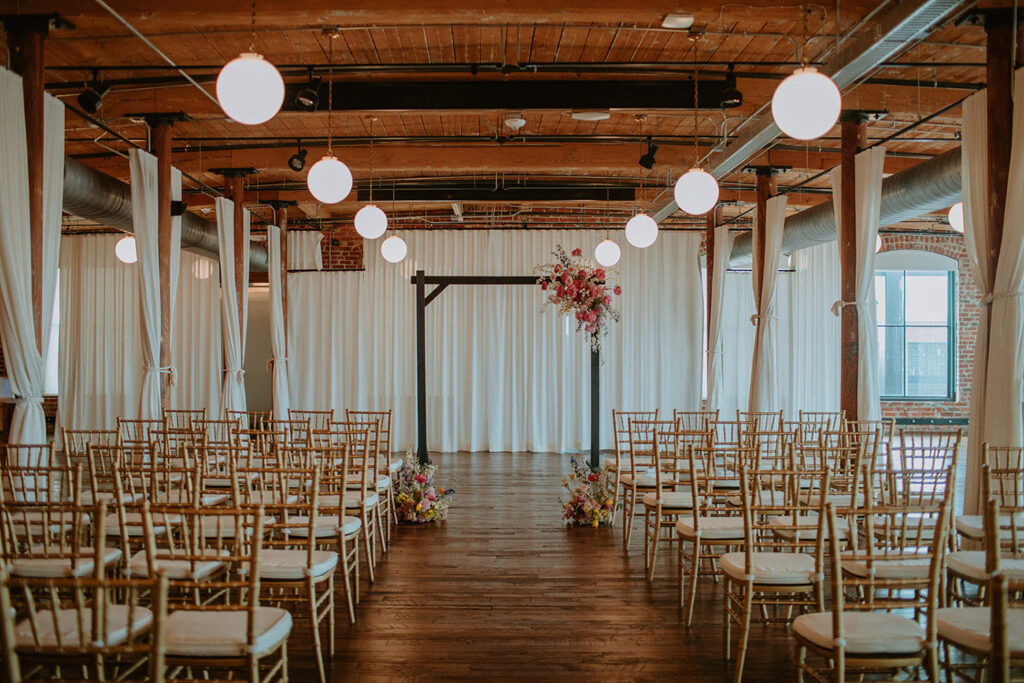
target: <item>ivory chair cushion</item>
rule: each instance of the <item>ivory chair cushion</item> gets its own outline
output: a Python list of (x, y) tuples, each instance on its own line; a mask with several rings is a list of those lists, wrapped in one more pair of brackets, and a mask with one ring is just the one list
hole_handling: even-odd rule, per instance
[[(108, 507), (117, 503), (115, 492), (98, 492), (94, 498), (92, 491), (81, 491), (80, 505), (87, 507), (95, 506), (100, 501), (107, 503)], [(128, 504), (138, 503), (142, 501), (145, 496), (141, 493), (136, 493), (132, 495), (124, 494), (124, 502)]]
[[(875, 560), (874, 565), (875, 575), (880, 578), (887, 579), (924, 579), (928, 577), (930, 566), (930, 558), (903, 557), (884, 560)], [(843, 571), (858, 577), (866, 577), (868, 573), (867, 562), (861, 558), (855, 559), (845, 559), (840, 562)]]
[(257, 490), (247, 492), (244, 497), (247, 496), (246, 503), (249, 505), (281, 505), (283, 503), (287, 505), (292, 505), (297, 503), (299, 499), (298, 494), (287, 494), (282, 496), (281, 492), (277, 491), (271, 491)]
[[(366, 491), (364, 496), (360, 496), (360, 491), (349, 491), (345, 497), (345, 508), (350, 509), (362, 507), (368, 509), (378, 505), (380, 496), (377, 492)], [(337, 500), (335, 497), (334, 505), (337, 505)]]
[(403, 458), (395, 458), (389, 460), (389, 472), (397, 472), (402, 468), (403, 462)]
[[(760, 496), (760, 500), (756, 502), (759, 505), (765, 505), (782, 506), (786, 504), (786, 495), (784, 491), (772, 490), (770, 494), (763, 492)], [(739, 494), (726, 498), (727, 504), (736, 507), (742, 507), (742, 498)]]
[[(92, 608), (85, 608), (80, 612), (76, 609), (61, 609), (56, 612), (56, 620), (52, 610), (41, 610), (37, 612), (35, 623), (38, 639), (33, 636), (33, 626), (31, 620), (26, 619), (16, 625), (15, 632), (17, 646), (26, 647), (42, 646), (47, 647), (58, 647), (57, 633), (59, 629), (61, 643), (66, 647), (93, 646), (91, 634), (81, 634), (79, 627), (81, 622), (91, 628), (92, 616)], [(128, 605), (107, 605), (107, 630), (102, 645), (110, 647), (119, 645), (127, 641), (130, 627), (132, 635), (139, 635), (149, 630), (153, 621), (153, 616), (149, 609), (136, 606), (130, 614)], [(89, 643), (81, 642), (84, 637), (89, 637)]]
[[(819, 524), (819, 518), (814, 512), (807, 515), (797, 517), (794, 524), (793, 516), (781, 515), (768, 519), (769, 526), (777, 537), (787, 540), (793, 540), (798, 533), (799, 540), (816, 541)], [(844, 519), (837, 519), (840, 538), (845, 539), (849, 537), (849, 522)], [(826, 534), (828, 534), (827, 523), (826, 525)], [(798, 529), (792, 529), (794, 525)]]
[[(203, 537), (208, 539), (213, 538), (230, 539), (234, 538), (236, 529), (235, 522), (235, 518), (228, 515), (210, 515), (202, 517), (202, 529)], [(264, 528), (277, 522), (274, 516), (265, 515), (263, 519)], [(252, 527), (246, 526), (245, 530), (246, 536), (252, 535), (253, 531)]]
[[(188, 560), (180, 560), (157, 558), (155, 563), (158, 568), (163, 570), (166, 577), (170, 580), (201, 580), (210, 576), (225, 566), (225, 562), (209, 560), (195, 562), (193, 571), (193, 563)], [(144, 549), (133, 555), (129, 563), (129, 571), (131, 575), (139, 577), (148, 577), (148, 564)]]
[[(143, 536), (142, 512), (125, 512), (126, 532), (128, 536), (137, 538)], [(153, 515), (153, 530), (155, 535), (160, 535), (166, 532), (164, 522), (172, 524), (180, 523), (180, 515), (172, 513), (162, 513)], [(115, 513), (108, 516), (105, 521), (106, 536), (120, 536), (120, 523), (119, 516)]]
[[(315, 538), (330, 538), (338, 535), (337, 520), (336, 515), (318, 517), (314, 530)], [(300, 538), (308, 538), (308, 516), (289, 516), (289, 524), (303, 525), (290, 527), (284, 530), (285, 534)], [(348, 536), (358, 531), (362, 526), (361, 518), (346, 515), (343, 519), (342, 536)]]
[(165, 639), (167, 655), (185, 657), (245, 657), (251, 652), (258, 658), (272, 652), (289, 636), (292, 626), (292, 618), (288, 611), (278, 608), (262, 606), (256, 610), (255, 627), (255, 640), (251, 648), (247, 642), (247, 612), (243, 610), (220, 611), (176, 610), (169, 615), (165, 628)]
[[(702, 540), (725, 540), (739, 542), (744, 541), (744, 522), (742, 517), (728, 516), (718, 516), (716, 517), (701, 517), (699, 524), (700, 535)], [(676, 525), (677, 531), (681, 537), (689, 539), (696, 538), (692, 516), (678, 520)]]
[[(989, 577), (985, 569), (985, 551), (956, 551), (946, 555), (946, 565), (948, 569), (958, 575), (979, 583), (987, 581)], [(1000, 560), (1000, 567), (1002, 571), (1012, 581), (1019, 581), (1024, 580), (1024, 559), (1017, 559), (1009, 558)]]
[[(843, 613), (843, 625), (846, 653), (856, 655), (909, 655), (921, 652), (925, 646), (926, 635), (923, 627), (910, 618), (886, 612), (854, 612), (848, 611)], [(829, 612), (804, 614), (795, 619), (792, 626), (794, 632), (819, 647), (830, 650), (834, 647), (833, 624), (833, 614)]]
[[(183, 489), (174, 489), (169, 491), (163, 491), (150, 497), (151, 501), (156, 504), (166, 505), (167, 504), (191, 504), (192, 502), (188, 492)], [(226, 502), (230, 499), (230, 494), (224, 493), (203, 493), (200, 498), (200, 502), (203, 507), (212, 507), (220, 505)]]
[[(260, 550), (259, 574), (261, 579), (274, 580), (301, 580), (308, 576), (321, 577), (329, 573), (337, 566), (338, 556), (336, 552), (328, 551), (313, 551), (312, 566), (307, 572), (307, 551), (300, 549), (274, 549), (264, 549)], [(242, 566), (239, 572), (243, 574), (246, 567)]]
[[(849, 493), (830, 492), (825, 495), (826, 502), (832, 502), (837, 508), (848, 508), (853, 507), (854, 495)], [(809, 506), (816, 507), (821, 505), (821, 496), (819, 491), (804, 493), (801, 497), (802, 501)], [(856, 496), (856, 502), (855, 507), (863, 507), (866, 503), (866, 498), (863, 492), (858, 492)]]
[(376, 484), (376, 490), (380, 492), (388, 490), (392, 484), (392, 480), (390, 476), (382, 476), (377, 479)]
[[(688, 492), (680, 492), (670, 491), (668, 492), (663, 492), (661, 498), (662, 500), (661, 505), (663, 509), (668, 509), (687, 510), (692, 509), (693, 505), (692, 495)], [(658, 496), (656, 492), (650, 492), (643, 495), (643, 504), (648, 507), (655, 507), (658, 503)]]
[[(656, 476), (652, 473), (649, 475), (643, 474), (636, 479), (636, 488), (655, 488), (657, 485)], [(624, 486), (631, 487), (635, 484), (632, 474), (621, 474), (620, 481)], [(674, 481), (666, 479), (662, 483), (663, 486), (671, 486), (675, 484)]]
[[(93, 560), (94, 548), (82, 548), (77, 563), (73, 564), (71, 557), (16, 557), (10, 558), (9, 570), (12, 575), (31, 578), (57, 578), (84, 577), (92, 575), (95, 570), (95, 564)], [(120, 561), (122, 554), (121, 550), (117, 548), (105, 548), (102, 560), (105, 569)], [(33, 554), (41, 554), (45, 552), (42, 546), (34, 546), (32, 550)]]
[[(752, 553), (752, 575), (755, 584), (787, 585), (806, 585), (814, 582), (815, 565), (813, 557), (808, 554), (759, 551)], [(742, 551), (723, 554), (720, 559), (720, 565), (724, 573), (732, 579), (738, 581), (745, 581), (747, 575), (745, 555)]]
[[(990, 626), (991, 612), (989, 607), (952, 607), (936, 609), (936, 616), (938, 635), (942, 638), (966, 649), (981, 652), (989, 652), (991, 648)], [(1007, 612), (1007, 630), (1011, 655), (1016, 658), (1024, 656), (1024, 608), (1010, 608)]]
[[(983, 519), (981, 515), (961, 515), (956, 517), (954, 522), (956, 530), (962, 535), (973, 540), (983, 540), (985, 537)], [(1010, 534), (1010, 515), (999, 515), (1002, 536), (1009, 538)], [(1024, 515), (1017, 514), (1015, 522), (1018, 527), (1024, 526)]]

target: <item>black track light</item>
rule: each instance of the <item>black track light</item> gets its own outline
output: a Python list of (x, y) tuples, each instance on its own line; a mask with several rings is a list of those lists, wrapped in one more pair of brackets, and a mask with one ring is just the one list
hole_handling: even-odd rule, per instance
[(299, 172), (303, 170), (306, 164), (306, 157), (308, 153), (308, 150), (301, 147), (301, 140), (296, 153), (291, 156), (288, 161), (288, 165), (290, 169), (296, 172)]
[(318, 108), (320, 96), (319, 94), (321, 83), (321, 79), (313, 75), (311, 69), (309, 75), (309, 80), (306, 86), (297, 93), (295, 97), (295, 102), (306, 111), (314, 111)]
[(641, 156), (638, 162), (639, 165), (644, 168), (650, 170), (654, 167), (656, 162), (655, 155), (658, 149), (658, 146), (653, 144), (652, 138), (648, 137), (647, 141), (648, 147), (647, 152)]
[(77, 96), (77, 101), (80, 107), (89, 115), (95, 115), (101, 107), (103, 97), (110, 89), (109, 85), (98, 81), (96, 73), (93, 80), (87, 83), (84, 91)]
[(720, 107), (726, 109), (738, 107), (743, 104), (743, 96), (736, 86), (736, 80), (733, 71), (733, 65), (730, 65), (728, 74), (720, 95)]

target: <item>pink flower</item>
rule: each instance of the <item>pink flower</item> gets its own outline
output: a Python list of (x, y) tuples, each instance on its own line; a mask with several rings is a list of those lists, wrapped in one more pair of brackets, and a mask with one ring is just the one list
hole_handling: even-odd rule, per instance
[(596, 332), (598, 328), (597, 325), (589, 324), (584, 328), (586, 332), (591, 333), (592, 333)]
[(616, 286), (613, 291), (616, 296), (621, 295), (622, 291), (621, 286)]
[(426, 475), (421, 473), (422, 474), (417, 474), (415, 477), (415, 481), (419, 483), (425, 483), (428, 479)]
[(431, 501), (432, 499), (427, 498), (429, 499), (424, 499), (421, 504), (422, 506), (421, 508), (423, 512), (425, 512), (429, 510), (432, 504)]
[(599, 269), (595, 270), (594, 273), (594, 277), (599, 280), (603, 280), (604, 279), (606, 274), (604, 270), (599, 268)]
[(578, 271), (578, 277), (581, 281), (582, 280), (586, 278), (586, 271), (582, 269)]
[(547, 281), (542, 281), (541, 284), (541, 289), (543, 290), (547, 290), (548, 286), (548, 285)]
[(568, 283), (570, 279), (570, 274), (567, 272), (563, 272), (561, 275), (561, 279), (563, 283)]
[(576, 248), (571, 252), (573, 256), (577, 256), (577, 257), (582, 255), (582, 251), (580, 248)]
[(597, 320), (597, 314), (596, 312), (592, 310), (592, 311), (588, 312), (586, 317), (588, 322), (593, 323)]
[(605, 306), (610, 306), (612, 301), (611, 296), (606, 296), (603, 298), (603, 302)]
[(558, 273), (559, 272), (561, 271), (561, 266), (558, 264), (557, 263), (554, 267), (554, 272)]

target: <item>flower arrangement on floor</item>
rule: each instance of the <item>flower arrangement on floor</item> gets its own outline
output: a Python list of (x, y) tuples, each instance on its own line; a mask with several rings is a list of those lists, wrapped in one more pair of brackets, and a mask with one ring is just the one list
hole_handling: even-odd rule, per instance
[(434, 478), (437, 467), (433, 464), (421, 465), (414, 451), (410, 448), (404, 460), (403, 466), (398, 474), (396, 502), (398, 521), (421, 523), (445, 520), (455, 494), (455, 488), (435, 487)]
[(619, 321), (620, 315), (613, 305), (613, 296), (621, 295), (621, 286), (609, 282), (609, 272), (583, 257), (581, 249), (576, 248), (568, 255), (560, 244), (553, 252), (555, 262), (537, 267), (538, 281), (542, 291), (548, 292), (547, 301), (556, 306), (559, 312), (565, 315), (574, 314), (577, 324), (577, 331), (587, 332), (592, 350), (600, 350), (600, 334), (607, 334), (608, 320)]
[(593, 471), (573, 457), (571, 463), (571, 473), (563, 479), (563, 484), (569, 493), (569, 500), (559, 500), (563, 508), (563, 518), (579, 526), (588, 526), (597, 527), (602, 524), (612, 524), (616, 508), (621, 508), (621, 503), (615, 504), (614, 480), (609, 471), (604, 468)]

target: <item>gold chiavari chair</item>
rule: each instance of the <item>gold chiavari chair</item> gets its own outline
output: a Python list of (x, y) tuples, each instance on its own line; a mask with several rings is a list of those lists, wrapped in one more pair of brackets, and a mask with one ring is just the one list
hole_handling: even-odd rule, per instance
[(636, 419), (629, 419), (630, 450), (629, 469), (619, 478), (623, 488), (624, 539), (623, 544), (624, 550), (628, 552), (634, 518), (644, 509), (642, 501), (644, 495), (655, 490), (657, 483), (655, 475), (655, 435), (659, 432), (666, 433), (674, 431), (675, 422), (668, 420), (658, 420), (644, 421)]
[(714, 435), (714, 447), (745, 447), (747, 439), (746, 435), (755, 429), (755, 422), (751, 420), (715, 420), (708, 425)]
[(54, 461), (52, 446), (48, 444), (0, 444), (0, 466), (10, 465), (23, 467), (44, 466)]
[(199, 409), (163, 409), (163, 416), (165, 429), (173, 431), (191, 431), (193, 420), (203, 420), (207, 419), (207, 413), (205, 408)]
[(798, 415), (798, 421), (797, 426), (799, 430), (797, 437), (798, 443), (817, 443), (823, 433), (840, 431), (844, 427), (845, 411), (809, 411), (799, 410)]
[[(988, 484), (992, 484), (991, 495), (995, 496), (1001, 508), (1006, 509), (1017, 507), (1024, 503), (1024, 481), (1018, 473), (1024, 472), (1024, 448), (1018, 447), (993, 446), (984, 441), (982, 445), (982, 466), (988, 464), (994, 477), (992, 481), (982, 481), (983, 487)], [(985, 540), (983, 529), (983, 515), (959, 515), (954, 518), (955, 531), (963, 538), (981, 543)], [(987, 500), (987, 496), (983, 495), (982, 501)]]
[(367, 533), (373, 532), (374, 542), (369, 552), (369, 558), (375, 567), (377, 558), (376, 546), (379, 542), (382, 555), (387, 552), (387, 539), (384, 527), (384, 513), (382, 509), (382, 496), (379, 491), (380, 486), (379, 469), (377, 462), (378, 452), (374, 445), (378, 432), (374, 425), (348, 422), (334, 424), (335, 432), (342, 438), (336, 443), (348, 445), (349, 471), (349, 492), (357, 495), (347, 495), (346, 502), (350, 510), (361, 509), (372, 516), (372, 522), (363, 517), (363, 526)]
[(322, 410), (303, 410), (289, 409), (289, 421), (305, 421), (309, 423), (309, 429), (317, 431), (330, 431), (332, 423), (335, 421), (334, 409)]
[(249, 410), (245, 411), (227, 410), (225, 414), (227, 419), (236, 421), (240, 426), (245, 424), (245, 429), (249, 430), (258, 431), (265, 429), (267, 422), (272, 419), (272, 411), (255, 411)]
[(306, 448), (312, 445), (310, 424), (309, 420), (271, 420), (266, 422), (268, 431), (277, 432), (283, 432), (286, 436), (286, 444), (290, 447)]
[(769, 432), (778, 431), (782, 428), (783, 416), (783, 411), (745, 411), (737, 410), (736, 415), (736, 421), (751, 423), (750, 431)]
[[(612, 522), (614, 523), (615, 515), (614, 511), (619, 508), (619, 501), (623, 498), (625, 491), (620, 487), (622, 475), (630, 473), (630, 437), (629, 424), (632, 419), (647, 421), (657, 420), (658, 411), (621, 411), (613, 408), (612, 412), (615, 441), (615, 457), (605, 459), (604, 468), (614, 473), (613, 487), (615, 495)], [(626, 524), (623, 528), (624, 536), (626, 531)]]
[[(693, 504), (689, 514), (680, 517), (676, 524), (676, 530), (679, 538), (678, 561), (679, 605), (684, 606), (684, 574), (690, 574), (689, 598), (685, 602), (687, 609), (687, 626), (691, 626), (698, 581), (701, 573), (718, 577), (717, 561), (722, 554), (741, 547), (746, 536), (740, 507), (726, 504), (716, 486), (724, 480), (735, 479), (737, 489), (739, 485), (739, 476), (737, 471), (722, 472), (717, 467), (714, 450), (709, 447), (694, 447), (691, 443), (681, 447), (682, 442), (677, 442), (677, 448), (682, 448), (689, 453), (684, 457), (690, 469), (691, 495)], [(709, 566), (708, 571), (701, 568), (706, 562)]]
[(25, 578), (8, 576), (0, 566), (0, 632), (8, 682), (17, 683), (24, 673), (42, 674), (61, 679), (116, 680), (136, 679), (162, 683), (165, 679), (163, 650), (167, 591), (166, 581), (161, 577), (145, 580), (93, 576), (76, 578)]
[(152, 430), (162, 430), (166, 428), (163, 419), (131, 419), (117, 418), (118, 443), (123, 446), (149, 445), (152, 439), (151, 434)]
[(676, 429), (691, 432), (704, 432), (708, 431), (710, 423), (718, 420), (719, 416), (719, 410), (706, 410), (686, 411), (673, 409), (673, 420), (676, 424)]
[(82, 466), (80, 462), (73, 465), (51, 463), (32, 466), (21, 466), (11, 465), (0, 468), (0, 503), (9, 502), (45, 502), (49, 501), (89, 505), (92, 501), (82, 502), (86, 500), (82, 492)]
[(77, 461), (85, 463), (87, 447), (91, 444), (101, 446), (114, 446), (117, 442), (117, 430), (79, 430), (65, 429), (61, 431), (65, 458), (69, 464), (73, 464)]
[[(185, 667), (187, 671), (245, 669), (248, 680), (258, 683), (287, 677), (287, 641), (292, 628), (292, 617), (286, 609), (262, 605), (261, 561), (265, 516), (263, 508), (247, 511), (225, 508), (194, 510), (153, 506), (147, 510), (147, 561), (150, 567), (164, 569), (172, 589), (177, 587), (186, 594), (197, 591), (212, 598), (206, 600), (177, 602), (173, 590), (169, 599), (171, 609), (165, 628), (166, 664), (170, 667)], [(166, 522), (175, 531), (166, 535), (167, 545), (157, 546), (151, 519), (165, 513), (179, 515), (180, 522)], [(201, 563), (221, 565), (233, 571), (203, 573)], [(278, 658), (266, 667), (261, 667), (260, 662), (276, 654)]]
[[(744, 525), (743, 551), (722, 554), (719, 560), (724, 577), (724, 615), (726, 660), (731, 656), (733, 623), (738, 627), (739, 635), (734, 679), (737, 683), (742, 680), (751, 625), (756, 613), (763, 623), (791, 623), (794, 611), (823, 611), (823, 588), (824, 574), (821, 533), (813, 532), (816, 538), (808, 541), (808, 531), (824, 514), (822, 506), (811, 506), (800, 502), (799, 490), (809, 481), (820, 490), (828, 490), (828, 472), (788, 469), (754, 470), (742, 467), (740, 471), (740, 487)], [(781, 500), (775, 495), (778, 490), (784, 493)], [(809, 544), (816, 549), (811, 553), (806, 552)]]
[(361, 416), (377, 416), (380, 421), (381, 452), (387, 467), (387, 473), (394, 481), (397, 477), (398, 472), (402, 467), (404, 459), (400, 456), (395, 456), (393, 452), (392, 435), (392, 413), (391, 409), (377, 410), (355, 410), (347, 409), (346, 418), (350, 421)]
[[(1008, 675), (999, 678), (1011, 665), (1024, 666), (1024, 607), (1018, 600), (1024, 585), (1024, 517), (1020, 503), (1003, 509), (996, 495), (988, 496), (983, 494), (984, 506), (984, 576), (976, 577), (987, 590), (981, 591), (986, 605), (944, 607), (937, 611), (937, 634), (943, 649), (942, 665), (950, 679), (960, 677), (970, 680), (982, 680), (986, 669), (990, 663), (996, 667), (992, 680), (1011, 680)], [(987, 464), (983, 466), (983, 480), (994, 479)], [(947, 560), (947, 568), (952, 576), (954, 568), (952, 552)], [(1012, 592), (1018, 602), (1011, 608), (1007, 600)], [(953, 647), (962, 655), (955, 658), (951, 655)], [(1001, 652), (998, 658), (993, 658), (993, 652)]]
[[(389, 461), (385, 444), (384, 428), (381, 416), (376, 413), (364, 411), (347, 411), (348, 419), (347, 425), (357, 429), (365, 427), (370, 432), (370, 444), (376, 469), (375, 482), (375, 489), (381, 498), (382, 518), (384, 533), (387, 544), (391, 544), (391, 529), (397, 522), (397, 517), (393, 481), (389, 473)], [(339, 423), (340, 427), (344, 428), (347, 423)]]

